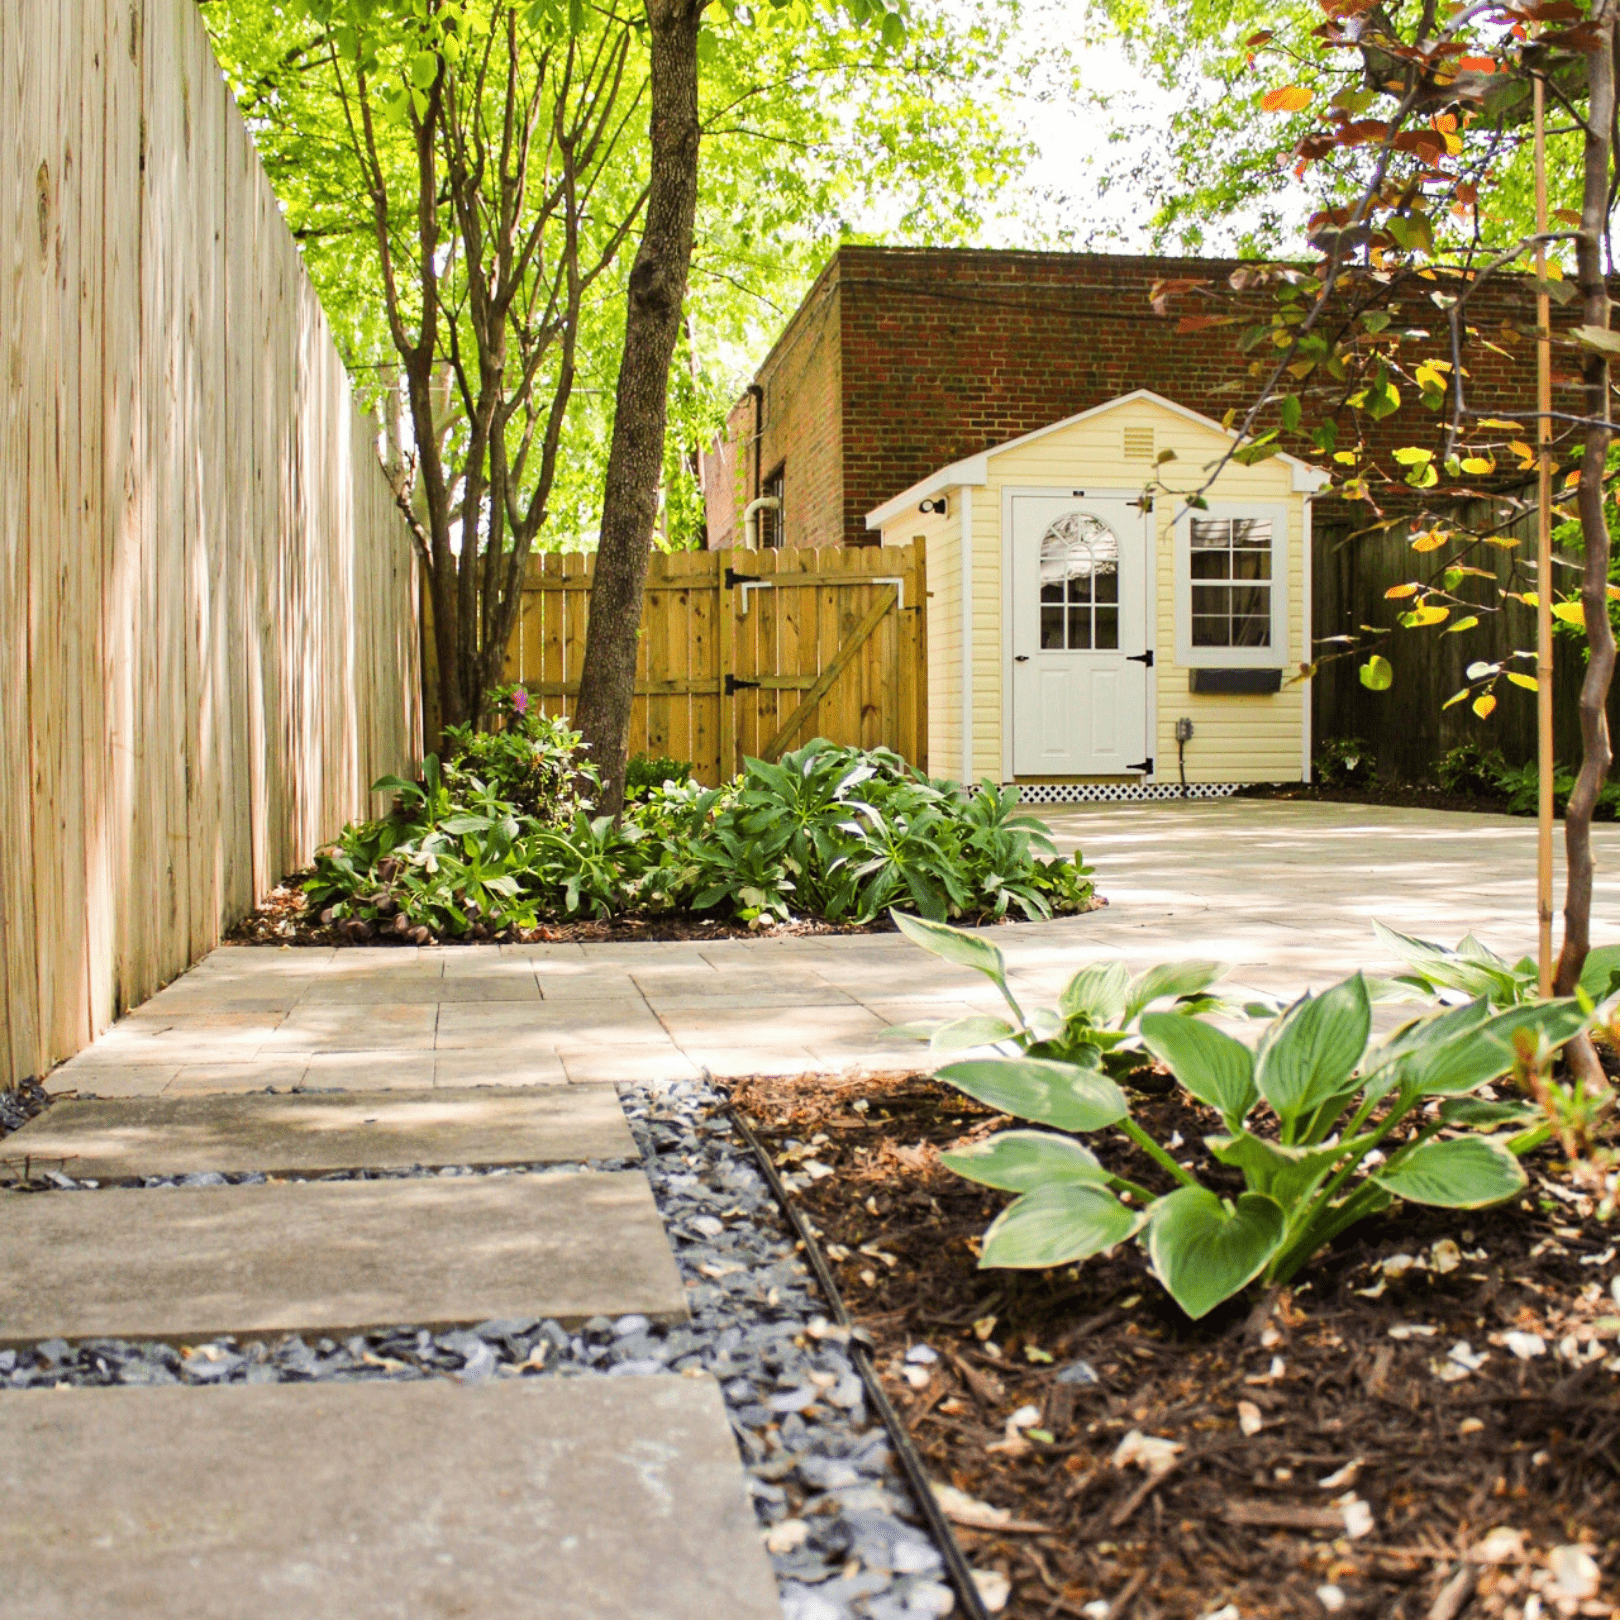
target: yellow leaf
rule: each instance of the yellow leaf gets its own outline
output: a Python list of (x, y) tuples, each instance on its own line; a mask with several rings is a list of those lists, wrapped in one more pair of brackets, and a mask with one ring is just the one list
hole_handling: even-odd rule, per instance
[(1576, 467), (1572, 469), (1566, 474), (1563, 489), (1565, 491), (1578, 487), (1580, 480), (1580, 468)]
[(1453, 564), (1452, 568), (1455, 573), (1465, 576), (1471, 576), (1494, 579), (1496, 577), (1493, 571), (1480, 568), (1471, 565)]
[(1479, 426), (1523, 433), (1524, 429), (1522, 424), (1509, 420), (1488, 417), (1480, 419)]
[(1493, 459), (1472, 456), (1463, 458), (1461, 465), (1464, 472), (1476, 475), (1488, 474), (1494, 471), (1496, 464)]
[(1334, 452), (1333, 458), (1336, 462), (1346, 465), (1355, 465), (1359, 458), (1359, 452), (1348, 450)]
[(1516, 538), (1505, 536), (1487, 536), (1482, 538), (1484, 543), (1500, 549), (1511, 550), (1517, 549), (1520, 543)]
[(1385, 599), (1390, 600), (1397, 600), (1407, 598), (1416, 594), (1420, 587), (1414, 582), (1390, 587), (1385, 593)]
[(1607, 594), (1610, 599), (1620, 600), (1620, 587), (1610, 583), (1607, 587)]
[(1450, 609), (1443, 606), (1423, 605), (1413, 609), (1403, 620), (1410, 628), (1425, 627), (1443, 622), (1450, 616)]
[(1536, 458), (1536, 453), (1531, 446), (1520, 440), (1512, 440), (1509, 445), (1510, 450), (1515, 454), (1520, 457), (1522, 466), (1534, 465)]
[(1473, 628), (1479, 624), (1479, 617), (1471, 615), (1461, 619), (1448, 626), (1443, 634), (1457, 633)]
[(1494, 695), (1487, 693), (1474, 700), (1472, 707), (1473, 711), (1481, 720), (1489, 717), (1497, 705), (1497, 701)]
[(1424, 553), (1431, 552), (1438, 549), (1447, 543), (1450, 535), (1438, 530), (1430, 530), (1415, 536), (1410, 542), (1412, 549)]
[(1578, 600), (1553, 604), (1551, 612), (1555, 618), (1585, 630), (1586, 623), (1584, 604)]
[(1502, 595), (1519, 601), (1533, 608), (1538, 605), (1538, 594), (1534, 591), (1528, 591), (1517, 593), (1503, 590)]
[(1531, 691), (1539, 691), (1539, 684), (1536, 677), (1508, 670), (1507, 677), (1510, 682), (1518, 686)]
[(1469, 697), (1471, 688), (1465, 688), (1455, 693), (1442, 704), (1443, 710), (1451, 707)]
[(1262, 110), (1273, 112), (1294, 112), (1302, 110), (1313, 101), (1313, 91), (1308, 88), (1297, 86), (1290, 86), (1264, 93), (1261, 100)]
[(1549, 260), (1546, 265), (1546, 279), (1553, 281), (1560, 281), (1564, 279), (1562, 268), (1556, 260)]

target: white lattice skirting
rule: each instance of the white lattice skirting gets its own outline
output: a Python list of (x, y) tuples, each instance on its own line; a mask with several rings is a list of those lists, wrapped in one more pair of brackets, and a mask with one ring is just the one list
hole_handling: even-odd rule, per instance
[(1018, 784), (1020, 804), (1035, 805), (1173, 800), (1182, 798), (1211, 799), (1228, 797), (1236, 793), (1240, 784), (1188, 784), (1185, 788), (1176, 782), (1139, 782), (1135, 783), (1076, 783)]

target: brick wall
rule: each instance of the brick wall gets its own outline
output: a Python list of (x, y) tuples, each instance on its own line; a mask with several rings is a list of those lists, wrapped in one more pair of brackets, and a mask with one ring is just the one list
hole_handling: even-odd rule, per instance
[(841, 347), (835, 258), (823, 273), (757, 373), (760, 429), (756, 446), (756, 397), (746, 392), (729, 416), (726, 432), (703, 458), (709, 547), (741, 546), (744, 540), (743, 509), (779, 466), (784, 470), (784, 545), (791, 546), (837, 545), (842, 539), (842, 430), (840, 400)]
[[(786, 462), (789, 544), (871, 543), (864, 514), (941, 466), (1143, 387), (1216, 419), (1249, 397), (1248, 357), (1238, 354), (1235, 327), (1178, 336), (1175, 315), (1197, 306), (1185, 299), (1169, 319), (1153, 314), (1148, 292), (1160, 277), (1225, 277), (1235, 261), (979, 250), (845, 247), (834, 257), (757, 376), (765, 392), (760, 473)], [(1510, 351), (1502, 355), (1477, 347), (1469, 360), (1473, 399), (1501, 414), (1534, 407), (1533, 346), (1503, 339), (1502, 324), (1533, 324), (1533, 299), (1525, 289), (1502, 283), (1479, 294), (1473, 324)], [(732, 484), (752, 478), (752, 402), (745, 397), (730, 424)], [(1432, 434), (1433, 420), (1414, 403), (1376, 429), (1384, 443), (1408, 442)], [(740, 543), (740, 498), (731, 507), (710, 497), (710, 544)], [(1416, 283), (1408, 319), (1436, 333), (1435, 353), (1443, 356), (1444, 319)], [(1580, 319), (1570, 306), (1554, 312), (1556, 326)], [(719, 476), (726, 455), (719, 446), (708, 459)], [(1567, 390), (1559, 407), (1577, 408)], [(1574, 370), (1555, 359), (1555, 373)]]

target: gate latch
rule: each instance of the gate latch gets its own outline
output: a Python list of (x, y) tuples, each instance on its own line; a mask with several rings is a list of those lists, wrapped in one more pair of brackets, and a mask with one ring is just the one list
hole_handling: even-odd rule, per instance
[(724, 688), (725, 696), (733, 696), (738, 690), (746, 688), (758, 688), (761, 684), (758, 680), (740, 679), (729, 673), (725, 676)]
[(1155, 663), (1154, 649), (1150, 649), (1139, 655), (1128, 655), (1127, 661), (1141, 662), (1148, 668), (1153, 668)]

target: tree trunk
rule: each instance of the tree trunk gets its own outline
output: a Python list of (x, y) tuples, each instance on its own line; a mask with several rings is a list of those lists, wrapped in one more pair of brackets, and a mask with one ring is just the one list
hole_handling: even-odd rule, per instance
[[(1555, 978), (1555, 991), (1564, 996), (1573, 993), (1589, 950), (1593, 870), (1590, 831), (1592, 815), (1612, 759), (1605, 707), (1615, 663), (1615, 643), (1608, 616), (1609, 532), (1604, 507), (1606, 460), (1609, 443), (1609, 361), (1601, 348), (1587, 349), (1583, 364), (1585, 431), (1578, 499), (1584, 557), (1582, 596), (1590, 656), (1579, 700), (1583, 752), (1581, 769), (1566, 811), (1567, 880), (1564, 936)], [(1602, 0), (1593, 17), (1603, 31), (1602, 41), (1588, 56), (1589, 97), (1584, 142), (1582, 226), (1577, 239), (1577, 264), (1584, 325), (1609, 331), (1611, 305), (1601, 260), (1608, 216), (1615, 96), (1614, 0)], [(1538, 581), (1538, 590), (1550, 590), (1552, 581)]]
[(621, 810), (644, 589), (663, 467), (669, 375), (681, 320), (693, 244), (699, 149), (697, 45), (703, 0), (646, 0), (651, 60), (651, 163), (646, 225), (629, 279), (626, 334), (619, 376), (576, 722), (603, 779), (602, 810), (615, 815)]

